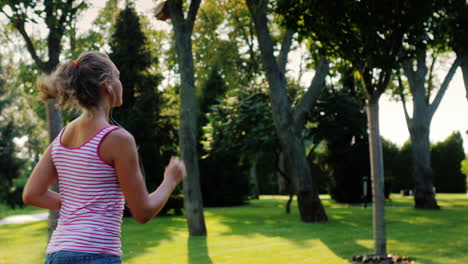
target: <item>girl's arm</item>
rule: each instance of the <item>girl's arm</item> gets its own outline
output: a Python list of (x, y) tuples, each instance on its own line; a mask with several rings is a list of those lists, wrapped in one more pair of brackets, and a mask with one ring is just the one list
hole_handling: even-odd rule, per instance
[(124, 130), (120, 129), (114, 132), (108, 137), (108, 141), (103, 143), (102, 147), (106, 148), (105, 152), (110, 151), (112, 159), (119, 181), (121, 187), (133, 216), (138, 222), (145, 223), (158, 214), (167, 201), (172, 192), (179, 183), (185, 178), (186, 174), (184, 163), (177, 158), (172, 158), (165, 171), (164, 175), (164, 179), (160, 186), (153, 192), (149, 194), (146, 187), (145, 182), (140, 169), (138, 159), (137, 148), (133, 136)]
[(61, 206), (60, 194), (50, 190), (48, 188), (57, 178), (57, 172), (51, 158), (51, 147), (49, 146), (34, 169), (32, 173), (27, 182), (23, 191), (23, 202), (26, 204), (48, 209), (53, 210), (59, 210)]

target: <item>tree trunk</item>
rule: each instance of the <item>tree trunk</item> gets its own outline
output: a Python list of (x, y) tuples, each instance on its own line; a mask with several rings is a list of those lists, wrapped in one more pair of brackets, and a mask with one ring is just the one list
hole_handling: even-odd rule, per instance
[(415, 208), (426, 209), (440, 209), (436, 201), (433, 189), (433, 172), (431, 167), (430, 156), (429, 128), (427, 124), (426, 125), (422, 124), (413, 118), (414, 125), (410, 129), (410, 133), (412, 145), (413, 169), (413, 173), (415, 181), (415, 190), (414, 194)]
[(184, 160), (188, 174), (186, 179), (183, 184), (184, 194), (184, 206), (186, 211), (189, 231), (191, 236), (206, 236), (207, 232), (204, 218), (202, 196), (201, 194), (198, 158), (196, 147), (197, 143), (196, 108), (197, 110), (196, 102), (194, 72), (191, 37), (191, 30), (185, 21), (181, 21), (183, 17), (182, 9), (176, 2), (175, 6), (169, 5), (175, 33), (175, 43), (179, 70), (181, 77), (181, 89), (180, 94), (181, 98), (180, 113), (180, 121), (179, 140), (182, 152), (182, 159)]
[(277, 128), (278, 134), (282, 134), (281, 138), (282, 138), (281, 142), (282, 148), (285, 152), (286, 170), (291, 176), (298, 201), (298, 205), (302, 222), (327, 222), (328, 220), (326, 214), (312, 180), (310, 168), (305, 155), (305, 150), (302, 139), (297, 134), (293, 134), (291, 130), (288, 131), (284, 126), (279, 129)]
[[(431, 167), (429, 134), (431, 121), (432, 117), (430, 113), (428, 105), (426, 103), (425, 76), (425, 71), (413, 73), (413, 79), (410, 83), (413, 100), (413, 115), (411, 120), (407, 119), (410, 136), (412, 144), (413, 175), (415, 182), (415, 190), (414, 194), (415, 208), (428, 209), (439, 209), (435, 197), (433, 190), (433, 172)], [(418, 65), (418, 67), (424, 67), (419, 65)]]
[[(456, 58), (445, 77), (432, 103), (430, 101), (431, 93), (426, 88), (426, 77), (428, 70), (426, 63), (426, 48), (421, 48), (416, 59), (417, 65), (416, 71), (413, 70), (413, 61), (407, 61), (403, 63), (403, 68), (409, 83), (412, 97), (413, 107), (413, 114), (410, 119), (405, 103), (403, 93), (401, 94), (407, 123), (412, 143), (413, 175), (415, 182), (415, 191), (414, 196), (415, 204), (415, 208), (426, 209), (440, 209), (437, 203), (433, 189), (433, 172), (431, 167), (430, 152), (430, 144), (429, 137), (432, 118), (440, 103), (457, 68), (458, 68), (460, 60)], [(429, 82), (431, 82), (432, 70), (432, 66), (429, 75)]]
[(275, 59), (273, 49), (273, 45), (267, 25), (266, 8), (266, 1), (246, 0), (255, 26), (257, 38), (266, 75), (269, 85), (272, 104), (272, 113), (275, 127), (279, 137), (281, 149), (285, 156), (286, 173), (291, 176), (298, 199), (298, 205), (302, 222), (324, 222), (328, 221), (326, 214), (312, 180), (309, 164), (306, 158), (304, 145), (300, 132), (301, 128), (297, 128), (294, 121), (292, 109), (286, 91), (286, 83), (284, 74), (280, 69)]
[(378, 106), (379, 96), (374, 97), (376, 98), (369, 98), (366, 107), (368, 120), (369, 134), (370, 159), (371, 163), (371, 174), (373, 197), (373, 229), (375, 253), (378, 255), (386, 255), (386, 243), (385, 220), (384, 195), (384, 178), (383, 163), (382, 146), (379, 128), (379, 104)]
[[(80, 9), (73, 5), (73, 0), (67, 0), (66, 3), (62, 3), (51, 1), (45, 1), (45, 16), (44, 21), (50, 31), (47, 37), (47, 51), (49, 60), (46, 62), (42, 61), (35, 47), (33, 42), (25, 29), (27, 14), (16, 7), (12, 8), (13, 4), (8, 4), (13, 10), (18, 11), (9, 21), (15, 26), (20, 34), (26, 42), (26, 47), (32, 58), (40, 70), (46, 74), (50, 74), (56, 67), (59, 63), (61, 48), (61, 41), (66, 29), (76, 18), (76, 12)], [(55, 108), (56, 101), (49, 101), (47, 104), (47, 118), (48, 124), (49, 144), (53, 141), (59, 133), (61, 129), (61, 120), (60, 111)], [(48, 231), (49, 240), (56, 227), (59, 215), (57, 211), (51, 211), (49, 216)], [(58, 181), (50, 186), (53, 191), (59, 192)], [(85, 2), (83, 0), (78, 6)], [(30, 5), (23, 10), (27, 10)]]
[(254, 159), (254, 160), (251, 165), (249, 173), (250, 176), (251, 190), (252, 197), (256, 198), (254, 199), (259, 199), (259, 190), (257, 174), (257, 159)]
[(278, 188), (278, 194), (285, 195), (283, 194), (288, 194), (287, 189), (287, 182), (286, 180), (281, 173), (277, 172), (276, 172)]
[[(61, 120), (60, 111), (54, 106), (57, 104), (57, 100), (50, 100), (47, 104), (47, 113), (48, 129), (49, 143), (51, 143), (58, 135), (61, 129)], [(48, 240), (49, 242), (53, 233), (56, 228), (59, 216), (59, 210), (49, 210), (48, 223)], [(51, 190), (59, 193), (59, 184), (57, 179), (50, 187)]]
[(290, 192), (288, 186), (288, 182), (286, 178), (285, 171), (284, 160), (284, 156), (283, 152), (279, 152), (278, 157), (277, 164), (278, 172), (275, 174), (277, 174), (278, 192), (280, 194), (289, 194)]

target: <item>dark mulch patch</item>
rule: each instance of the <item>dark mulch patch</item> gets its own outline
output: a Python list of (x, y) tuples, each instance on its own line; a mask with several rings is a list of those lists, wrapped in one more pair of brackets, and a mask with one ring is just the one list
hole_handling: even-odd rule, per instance
[(356, 263), (368, 263), (389, 264), (415, 264), (415, 261), (406, 257), (391, 255), (393, 254), (389, 254), (385, 256), (381, 256), (372, 254), (365, 254), (367, 255), (362, 255), (356, 256), (351, 259), (351, 262)]

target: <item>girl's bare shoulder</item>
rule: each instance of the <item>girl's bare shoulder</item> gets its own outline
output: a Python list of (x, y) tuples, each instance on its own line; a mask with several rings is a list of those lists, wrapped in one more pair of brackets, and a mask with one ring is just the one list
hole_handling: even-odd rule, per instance
[(119, 127), (111, 132), (107, 137), (108, 141), (116, 144), (119, 143), (130, 143), (133, 141), (134, 143), (134, 139), (133, 135), (124, 128), (123, 127)]
[(102, 159), (108, 163), (112, 165), (117, 157), (125, 158), (123, 157), (132, 157), (136, 151), (136, 144), (134, 138), (130, 132), (121, 127), (112, 131), (105, 137), (100, 146), (99, 153)]

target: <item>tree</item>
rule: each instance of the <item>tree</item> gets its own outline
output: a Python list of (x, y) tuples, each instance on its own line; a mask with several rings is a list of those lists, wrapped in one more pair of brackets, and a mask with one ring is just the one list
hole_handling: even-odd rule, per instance
[[(465, 176), (465, 180), (467, 183), (466, 189), (468, 190), (468, 179), (467, 181), (468, 175), (468, 159), (466, 159), (461, 162), (461, 171)], [(466, 193), (466, 190), (465, 191)]]
[[(207, 0), (201, 5), (194, 29), (194, 36), (193, 40), (195, 65), (197, 96), (200, 108), (198, 123), (202, 135), (202, 129), (208, 122), (206, 117), (212, 106), (216, 102), (216, 98), (223, 95), (227, 92), (256, 85), (260, 76), (260, 64), (258, 50), (253, 46), (255, 38), (252, 21), (250, 19), (249, 12), (244, 1), (221, 1)], [(199, 145), (200, 156), (205, 156), (202, 161), (200, 170), (217, 173), (216, 167), (218, 167), (221, 159), (233, 166), (233, 170), (239, 172), (239, 176), (250, 174), (252, 197), (258, 197), (257, 178), (257, 165), (262, 156), (258, 154), (258, 158), (246, 159), (242, 152), (217, 152), (205, 153), (203, 147)], [(216, 177), (212, 175), (202, 175), (202, 186), (205, 204), (228, 202), (220, 197), (206, 200), (206, 183), (213, 182), (211, 176)], [(216, 178), (217, 182), (229, 179), (229, 172), (225, 172), (225, 177)], [(244, 177), (239, 177), (238, 184), (243, 185)], [(225, 190), (217, 188), (216, 192), (220, 194)], [(243, 170), (250, 166), (249, 173)], [(254, 137), (247, 133), (247, 137)], [(235, 177), (235, 173), (230, 173)], [(240, 194), (245, 191), (235, 193)], [(241, 47), (249, 47), (245, 49)]]
[[(237, 203), (242, 203), (249, 193), (249, 177), (251, 186), (250, 187), (252, 196), (258, 196), (257, 163), (266, 157), (277, 151), (277, 145), (278, 141), (271, 116), (271, 107), (268, 102), (267, 94), (257, 87), (231, 89), (223, 98), (220, 98), (219, 103), (213, 106), (208, 114), (208, 123), (204, 128), (204, 145), (207, 152), (207, 159), (218, 161), (212, 163), (214, 173), (209, 175), (204, 174), (203, 178), (209, 177), (207, 181), (203, 181), (205, 186), (212, 186), (204, 195), (210, 195), (211, 205), (214, 201), (220, 205), (235, 205), (225, 197), (225, 193), (232, 193)], [(221, 169), (227, 163), (236, 169), (225, 171)], [(251, 165), (251, 170), (245, 169)]]
[(206, 0), (200, 8), (199, 15), (194, 27), (194, 58), (197, 63), (195, 64), (197, 82), (204, 83), (208, 78), (213, 68), (216, 68), (218, 73), (222, 76), (225, 82), (228, 87), (235, 87), (248, 86), (256, 77), (260, 76), (260, 57), (259, 51), (254, 45), (255, 37), (252, 20), (251, 21), (248, 9), (243, 0), (222, 0), (220, 1)]
[(386, 177), (388, 175), (391, 182), (391, 188), (392, 192), (398, 193), (402, 191), (407, 192), (414, 189), (414, 178), (412, 174), (413, 170), (412, 155), (412, 148), (410, 140), (406, 141), (400, 149), (399, 149), (390, 142), (385, 142), (386, 140), (384, 138), (383, 143), (384, 158), (385, 170)]
[[(183, 1), (179, 0), (169, 0), (162, 4), (164, 15), (165, 11), (172, 21), (174, 31), (176, 51), (181, 83), (180, 98), (180, 121), (179, 140), (182, 152), (182, 158), (185, 162), (188, 173), (188, 178), (183, 182), (184, 196), (184, 204), (187, 216), (189, 232), (192, 236), (206, 236), (206, 228), (203, 211), (203, 205), (200, 187), (200, 180), (198, 160), (196, 147), (197, 143), (197, 127), (196, 123), (197, 119), (195, 110), (197, 106), (195, 90), (194, 70), (191, 35), (193, 31), (194, 23), (200, 4), (201, 0), (191, 0), (186, 18), (184, 17), (183, 6)], [(156, 16), (160, 15), (161, 13), (156, 14)]]
[(22, 189), (16, 188), (14, 182), (20, 175), (20, 170), (22, 167), (24, 162), (17, 157), (18, 151), (13, 139), (18, 136), (18, 132), (15, 128), (15, 123), (11, 113), (7, 113), (8, 108), (14, 101), (12, 94), (8, 92), (5, 77), (3, 66), (3, 57), (0, 53), (0, 117), (1, 115), (0, 122), (0, 200), (6, 202), (10, 207), (14, 208), (22, 205), (21, 198)]
[(431, 121), (442, 99), (455, 72), (459, 65), (458, 59), (453, 62), (442, 83), (434, 99), (430, 103), (431, 94), (434, 89), (433, 76), (433, 72), (436, 56), (434, 54), (429, 73), (426, 63), (426, 47), (417, 48), (417, 56), (416, 71), (413, 70), (414, 61), (408, 60), (403, 63), (404, 72), (408, 80), (413, 106), (413, 112), (411, 116), (408, 112), (404, 92), (404, 84), (399, 76), (399, 92), (403, 106), (406, 120), (412, 143), (413, 176), (415, 181), (415, 191), (414, 196), (415, 204), (415, 208), (426, 209), (439, 209), (433, 190), (433, 172), (431, 167), (429, 133)]
[[(147, 186), (151, 190), (156, 189), (163, 180), (164, 169), (171, 155), (175, 154), (176, 138), (172, 137), (171, 132), (176, 129), (170, 124), (169, 120), (161, 115), (161, 107), (164, 101), (162, 94), (158, 89), (163, 76), (157, 72), (151, 72), (151, 68), (158, 68), (158, 58), (148, 50), (148, 41), (139, 18), (131, 3), (118, 13), (109, 45), (111, 49), (110, 57), (120, 71), (120, 79), (124, 88), (123, 97), (123, 105), (113, 111), (112, 116), (127, 129), (131, 132), (139, 146), (140, 162)], [(176, 196), (171, 196), (168, 203), (172, 204)]]
[(152, 58), (150, 53), (146, 49), (145, 45), (146, 38), (141, 28), (139, 18), (132, 6), (126, 6), (125, 9), (120, 12), (117, 18), (114, 31), (111, 37), (110, 45), (111, 49), (110, 57), (115, 64), (121, 69), (120, 80), (124, 84), (123, 99), (125, 103), (120, 109), (116, 109), (116, 114), (121, 115), (119, 110), (126, 108), (132, 108), (134, 105), (137, 91), (140, 87), (138, 82), (145, 70), (150, 66)]
[(21, 175), (21, 171), (25, 162), (17, 157), (18, 150), (13, 139), (18, 136), (16, 128), (13, 120), (2, 120), (0, 123), (0, 135), (1, 139), (0, 144), (0, 190), (1, 188), (0, 196), (0, 200), (3, 201), (12, 208), (23, 205), (21, 198), (22, 190), (22, 186), (17, 186), (15, 182)]
[[(28, 0), (18, 1), (2, 0), (0, 3), (0, 12), (4, 14), (24, 39), (27, 49), (35, 63), (41, 70), (44, 74), (50, 74), (56, 67), (59, 63), (59, 59), (62, 49), (62, 39), (67, 29), (75, 19), (78, 12), (87, 6), (84, 0), (77, 3), (73, 0), (68, 0), (65, 2), (58, 2), (50, 0), (45, 0), (42, 5), (35, 1)], [(25, 26), (28, 22), (37, 23), (37, 21), (27, 16), (32, 13), (37, 14), (39, 18), (43, 20), (49, 31), (47, 38), (47, 48), (48, 60), (46, 61), (40, 56), (36, 44), (27, 31)], [(50, 100), (47, 104), (47, 114), (49, 138), (49, 142), (52, 142), (61, 130), (61, 123), (60, 112), (55, 108), (56, 100)], [(49, 239), (56, 227), (59, 214), (58, 210), (51, 210), (49, 216), (48, 234), (49, 232)], [(52, 186), (52, 190), (58, 191), (58, 180)]]
[(364, 101), (361, 97), (356, 95), (355, 88), (347, 86), (348, 87), (329, 87), (321, 94), (316, 103), (313, 110), (313, 117), (309, 118), (314, 122), (307, 131), (311, 135), (305, 137), (314, 139), (316, 146), (322, 142), (326, 145), (326, 152), (323, 154), (321, 167), (324, 167), (330, 178), (328, 186), (329, 192), (332, 198), (339, 203), (358, 203), (362, 201), (362, 183), (363, 177), (368, 177), (370, 173), (368, 147), (368, 138), (366, 122), (366, 117), (364, 109)]
[[(415, 184), (414, 194), (415, 208), (426, 209), (439, 209), (433, 190), (433, 172), (431, 167), (429, 133), (431, 121), (460, 63), (459, 57), (453, 62), (443, 81), (437, 91), (434, 76), (434, 66), (439, 55), (446, 50), (447, 43), (447, 39), (441, 31), (441, 24), (445, 23), (445, 17), (436, 16), (432, 16), (426, 21), (420, 21), (421, 25), (416, 25), (416, 29), (409, 34), (407, 47), (404, 52), (408, 54), (408, 58), (402, 62), (402, 67), (409, 84), (409, 91), (411, 95), (413, 108), (413, 112), (411, 116), (408, 112), (406, 103), (404, 83), (398, 74), (398, 80), (399, 86), (398, 93), (403, 105), (406, 120), (412, 144), (413, 175)], [(434, 13), (441, 8), (434, 3), (428, 8), (430, 13)], [(426, 59), (431, 51), (432, 61), (428, 70)], [(431, 96), (436, 90), (437, 92), (431, 103)]]
[[(225, 16), (223, 9), (218, 6), (225, 3), (219, 3), (219, 1), (207, 0), (201, 5), (197, 19), (194, 25), (193, 46), (194, 59), (197, 63), (194, 65), (195, 69), (196, 88), (197, 101), (199, 106), (197, 123), (199, 128), (199, 135), (202, 135), (202, 129), (207, 123), (206, 115), (212, 105), (216, 103), (216, 98), (224, 94), (227, 90), (240, 86), (243, 81), (245, 85), (245, 68), (241, 67), (243, 60), (238, 48), (237, 43), (231, 39), (225, 39), (220, 36), (220, 29), (223, 23), (231, 19)], [(204, 155), (203, 148), (200, 144), (198, 149), (201, 157)]]
[(325, 77), (328, 72), (328, 61), (322, 57), (319, 63), (313, 80), (307, 92), (293, 110), (286, 93), (286, 88), (285, 67), (287, 63), (287, 57), (291, 44), (293, 31), (287, 30), (284, 36), (278, 60), (275, 59), (273, 48), (273, 44), (267, 22), (267, 9), (268, 1), (246, 0), (247, 4), (255, 26), (257, 39), (266, 76), (269, 84), (272, 109), (272, 114), (282, 151), (284, 154), (286, 167), (291, 176), (298, 199), (299, 209), (302, 221), (307, 222), (326, 222), (327, 218), (326, 214), (311, 176), (310, 167), (307, 161), (301, 131), (305, 123), (305, 116), (310, 110), (316, 98), (325, 85)]
[(319, 48), (325, 52), (342, 58), (350, 62), (357, 73), (364, 89), (367, 99), (366, 107), (369, 133), (369, 140), (373, 202), (373, 217), (375, 253), (382, 256), (386, 254), (385, 213), (384, 206), (384, 175), (382, 149), (379, 127), (379, 99), (391, 80), (392, 73), (398, 64), (401, 58), (402, 43), (406, 35), (412, 30), (412, 26), (426, 20), (428, 15), (424, 13), (427, 4), (422, 1), (401, 0), (397, 1), (391, 0), (380, 1), (379, 3), (370, 0), (362, 1), (345, 0), (337, 1), (324, 1), (310, 0), (294, 2), (284, 0), (280, 2), (279, 11), (285, 16), (285, 21), (289, 26), (298, 30), (300, 34), (320, 42)]
[(434, 179), (436, 191), (440, 193), (466, 193), (466, 175), (463, 174), (461, 170), (461, 163), (466, 158), (463, 147), (463, 140), (461, 134), (457, 131), (452, 134), (442, 142), (433, 145), (431, 149), (431, 157), (434, 169)]

